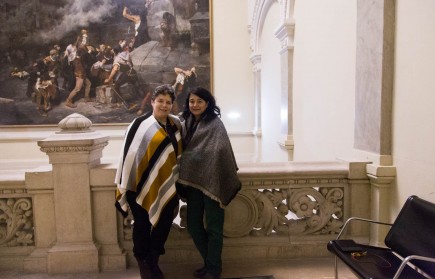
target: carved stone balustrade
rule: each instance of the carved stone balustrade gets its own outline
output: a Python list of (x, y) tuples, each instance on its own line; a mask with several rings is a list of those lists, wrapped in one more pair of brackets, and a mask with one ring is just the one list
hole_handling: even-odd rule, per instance
[[(326, 248), (326, 242), (335, 237), (342, 226), (345, 219), (351, 215), (357, 215), (366, 218), (370, 218), (370, 184), (365, 172), (366, 163), (336, 161), (338, 162), (298, 162), (276, 163), (239, 163), (239, 176), (242, 182), (242, 189), (226, 209), (224, 229), (224, 258), (228, 260), (237, 260), (241, 258), (253, 258), (257, 259), (306, 257), (323, 256), (328, 255)], [(167, 260), (181, 261), (198, 256), (196, 251), (192, 252), (189, 248), (192, 244), (184, 228), (185, 220), (185, 212), (181, 206), (180, 217), (180, 226), (175, 224), (170, 236)], [(367, 226), (355, 225), (348, 230), (352, 235), (367, 238), (369, 230)], [(124, 226), (126, 235), (131, 235)]]
[[(29, 272), (66, 273), (93, 272), (124, 269), (129, 265), (136, 265), (132, 253), (131, 228), (131, 217), (123, 218), (114, 208), (115, 190), (114, 179), (117, 165), (100, 163), (103, 148), (108, 144), (108, 138), (90, 129), (92, 124), (84, 116), (73, 114), (59, 124), (61, 131), (37, 143), (49, 157), (50, 165), (20, 172), (0, 172), (0, 269), (17, 269)], [(372, 186), (366, 172), (367, 163), (336, 161), (329, 162), (243, 163), (239, 163), (239, 176), (242, 182), (242, 189), (225, 210), (223, 260), (228, 261), (246, 259), (257, 259), (315, 257), (329, 255), (326, 249), (327, 241), (334, 238), (348, 216), (370, 217)], [(166, 247), (166, 254), (160, 258), (164, 262), (201, 261), (185, 226), (185, 204), (183, 204), (172, 228)], [(358, 224), (350, 227), (349, 234), (368, 239), (369, 227)]]

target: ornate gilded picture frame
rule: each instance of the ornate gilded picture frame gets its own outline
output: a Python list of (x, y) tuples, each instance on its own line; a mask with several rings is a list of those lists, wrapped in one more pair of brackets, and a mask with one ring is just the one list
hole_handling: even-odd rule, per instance
[(0, 23), (3, 28), (0, 32), (0, 43), (2, 66), (0, 72), (0, 126), (43, 125), (57, 125), (60, 120), (73, 113), (79, 113), (87, 117), (95, 124), (123, 124), (131, 122), (135, 117), (151, 110), (150, 96), (155, 87), (162, 84), (172, 84), (177, 97), (172, 113), (179, 113), (183, 108), (187, 90), (195, 85), (211, 89), (212, 79), (211, 68), (211, 0), (99, 0), (93, 1), (71, 0), (5, 0), (0, 2)]

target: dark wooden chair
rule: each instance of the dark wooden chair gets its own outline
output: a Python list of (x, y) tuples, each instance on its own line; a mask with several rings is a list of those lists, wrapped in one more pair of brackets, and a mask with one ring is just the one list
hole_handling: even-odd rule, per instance
[[(355, 217), (349, 218), (346, 222), (335, 240), (331, 240), (327, 245), (328, 250), (335, 255), (335, 278), (338, 278), (337, 263), (337, 259), (341, 260), (351, 269), (354, 274), (360, 278), (392, 279), (407, 278), (411, 279), (430, 278), (435, 278), (435, 204), (422, 199), (416, 196), (410, 196), (405, 203), (393, 224), (384, 223), (372, 220)], [(391, 226), (391, 227), (384, 241), (385, 247), (380, 247), (356, 243), (351, 240), (344, 240), (340, 239), (346, 227), (352, 221), (359, 221)]]

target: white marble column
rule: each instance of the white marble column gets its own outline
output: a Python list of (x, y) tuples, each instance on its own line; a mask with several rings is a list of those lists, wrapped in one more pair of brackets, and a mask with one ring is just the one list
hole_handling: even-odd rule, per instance
[(255, 125), (253, 133), (258, 137), (262, 136), (261, 113), (261, 55), (257, 54), (252, 54), (254, 55), (251, 55), (250, 59), (253, 65), (254, 82), (255, 82), (254, 86), (255, 102), (255, 114), (254, 125)]
[(276, 31), (275, 36), (281, 41), (281, 49), (280, 53), (281, 57), (281, 106), (280, 110), (281, 120), (281, 132), (282, 138), (280, 143), (286, 150), (294, 150), (293, 123), (293, 52), (294, 48), (293, 46), (295, 25), (293, 21), (283, 23)]

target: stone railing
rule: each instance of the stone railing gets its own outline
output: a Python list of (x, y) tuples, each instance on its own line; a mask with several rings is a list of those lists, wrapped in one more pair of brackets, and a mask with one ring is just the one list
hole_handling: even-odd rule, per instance
[[(114, 209), (114, 186), (115, 166), (100, 163), (103, 148), (108, 144), (108, 138), (90, 129), (91, 123), (79, 115), (72, 115), (59, 124), (61, 131), (38, 143), (42, 151), (47, 153), (51, 165), (38, 168), (21, 175), (12, 173), (0, 176), (0, 269), (20, 269), (30, 272), (64, 273), (93, 272), (124, 269), (130, 264), (135, 264), (132, 255), (130, 217), (124, 218)], [(370, 197), (371, 185), (365, 171), (366, 163), (338, 161), (312, 163), (304, 162), (240, 164), (239, 176), (242, 182), (242, 189), (226, 209), (224, 231), (225, 237), (223, 255), (224, 260), (308, 257), (327, 255), (326, 242), (334, 237), (348, 216), (370, 217)], [(199, 260), (199, 256), (185, 228), (185, 205), (181, 205), (179, 216), (173, 226), (162, 261), (175, 262)], [(368, 237), (370, 228), (359, 225), (350, 228), (349, 233), (355, 236)]]

